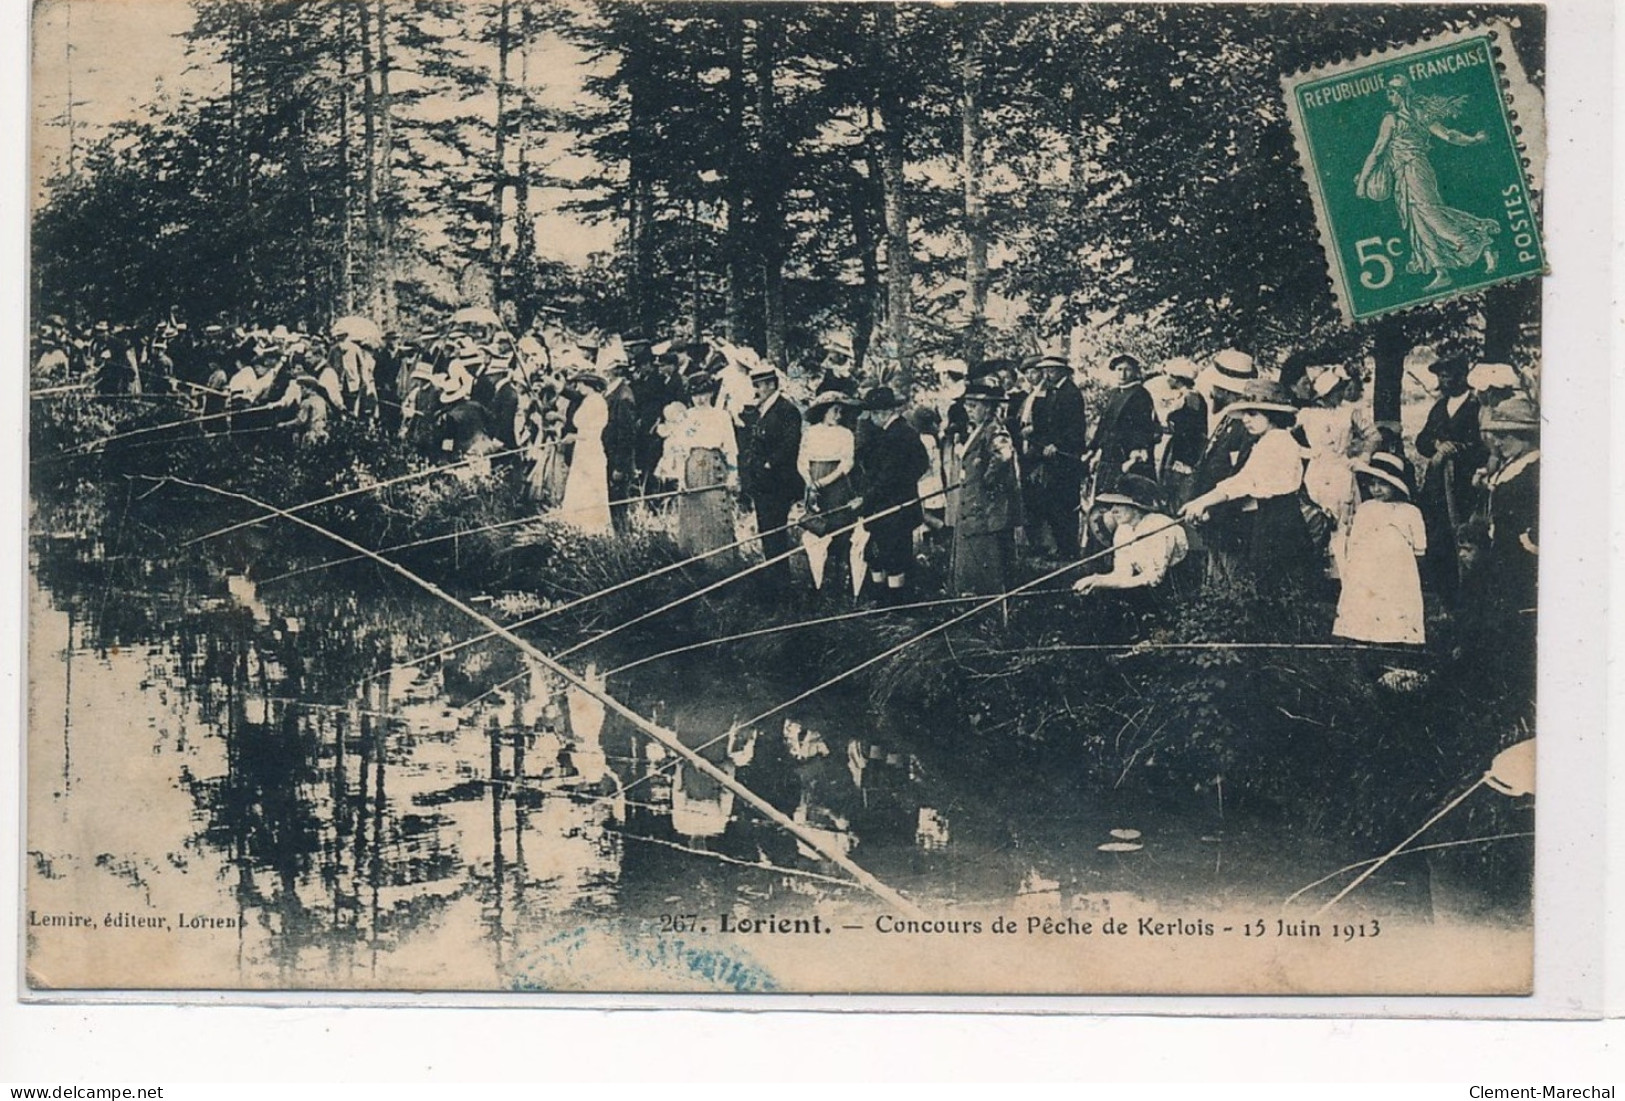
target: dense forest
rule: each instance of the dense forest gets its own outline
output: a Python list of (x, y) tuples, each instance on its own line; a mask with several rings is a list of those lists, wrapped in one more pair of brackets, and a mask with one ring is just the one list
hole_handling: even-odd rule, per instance
[[(1377, 359), (1379, 406), (1397, 399), (1397, 366), (1416, 343), (1471, 341), (1485, 359), (1526, 360), (1538, 285), (1530, 280), (1351, 328), (1338, 319), (1285, 115), (1280, 78), (1303, 68), (1500, 18), (1537, 85), (1544, 79), (1539, 7), (802, 4), (519, 0), (193, 0), (192, 63), (221, 70), (218, 92), (155, 105), (98, 136), (49, 181), (33, 222), (35, 312), (145, 324), (164, 318), (322, 324), (357, 311), (411, 331), (456, 304), (492, 304), (521, 332), (544, 310), (568, 326), (658, 337), (711, 331), (792, 366), (832, 333), (845, 333), (872, 373), (908, 382), (932, 354), (971, 358), (1081, 340), (1078, 356), (1121, 349), (1152, 357), (1237, 345), (1275, 359), (1309, 346)], [(569, 264), (545, 238), (588, 222), (611, 228), (614, 247)]]

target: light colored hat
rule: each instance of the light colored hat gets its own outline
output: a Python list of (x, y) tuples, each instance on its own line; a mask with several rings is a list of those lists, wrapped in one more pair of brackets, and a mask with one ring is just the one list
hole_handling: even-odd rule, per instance
[(1187, 357), (1177, 357), (1166, 361), (1161, 366), (1161, 373), (1171, 378), (1183, 379), (1188, 382), (1194, 382), (1200, 372), (1198, 364), (1193, 360)]
[(1532, 400), (1523, 396), (1516, 396), (1505, 399), (1495, 406), (1480, 426), (1482, 431), (1490, 431), (1525, 434), (1538, 432), (1540, 428), (1540, 417), (1538, 408)]
[(1346, 370), (1340, 365), (1331, 365), (1322, 370), (1314, 379), (1312, 385), (1312, 390), (1316, 397), (1325, 397), (1339, 386), (1350, 381), (1350, 377)]
[(1470, 387), (1476, 391), (1498, 388), (1515, 389), (1521, 387), (1521, 381), (1516, 371), (1511, 365), (1503, 363), (1481, 363), (1472, 367), (1468, 373), (1467, 380)]
[(1071, 371), (1070, 365), (1063, 356), (1052, 354), (1040, 356), (1034, 366), (1041, 370), (1055, 369), (1066, 371)]
[(969, 372), (969, 365), (965, 360), (957, 358), (947, 358), (938, 361), (936, 366), (939, 373), (945, 375), (962, 378), (967, 376)]
[(1298, 408), (1291, 404), (1285, 391), (1278, 383), (1264, 379), (1253, 379), (1238, 389), (1242, 399), (1226, 406), (1222, 411), (1223, 416), (1248, 412), (1295, 414)]
[(1355, 473), (1381, 480), (1399, 490), (1408, 500), (1411, 496), (1409, 463), (1402, 457), (1389, 453), (1379, 452), (1371, 456), (1370, 461), (1354, 463), (1353, 468)]
[(1226, 349), (1214, 354), (1210, 367), (1203, 372), (1197, 385), (1204, 390), (1222, 390), (1232, 393), (1243, 393), (1250, 382), (1258, 378), (1256, 366), (1252, 357), (1235, 349)]

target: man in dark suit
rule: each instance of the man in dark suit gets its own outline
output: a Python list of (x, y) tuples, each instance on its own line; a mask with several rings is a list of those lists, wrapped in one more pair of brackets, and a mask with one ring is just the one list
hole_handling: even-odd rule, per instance
[(1054, 355), (1041, 357), (1037, 365), (1042, 377), (1042, 390), (1032, 399), (1030, 426), (1024, 426), (1027, 436), (1024, 452), (1030, 483), (1029, 545), (1036, 545), (1038, 533), (1048, 528), (1057, 559), (1072, 560), (1080, 557), (1079, 512), (1083, 470), (1083, 456), (1088, 440), (1086, 406), (1065, 359)]
[[(756, 400), (744, 419), (746, 428), (742, 475), (743, 489), (752, 499), (764, 557), (771, 560), (790, 550), (790, 535), (784, 530), (791, 506), (802, 498), (805, 486), (797, 467), (803, 419), (799, 410), (779, 392), (780, 377), (776, 368), (761, 364), (749, 372)], [(770, 590), (779, 593), (789, 590), (790, 571), (787, 558), (764, 571), (765, 583)]]
[[(609, 498), (613, 502), (635, 495), (635, 473), (639, 432), (639, 416), (637, 403), (628, 380), (629, 366), (623, 358), (609, 368), (610, 379), (604, 396), (608, 407), (608, 419), (602, 434), (609, 482)], [(627, 506), (613, 507), (612, 513), (616, 529), (624, 534), (627, 523)]]
[(913, 531), (925, 521), (919, 499), (919, 481), (931, 464), (919, 434), (902, 415), (904, 403), (889, 386), (872, 387), (863, 397), (862, 410), (876, 428), (860, 446), (858, 464), (862, 472), (861, 511), (865, 517), (878, 517), (866, 523), (870, 538), (866, 554), (870, 569), (869, 584), (883, 590), (877, 594), (882, 603), (894, 604), (903, 601), (907, 577), (914, 560)]
[(1417, 453), (1425, 460), (1417, 502), (1426, 523), (1427, 549), (1423, 562), (1425, 578), (1449, 607), (1456, 607), (1460, 590), (1460, 549), (1462, 535), (1478, 508), (1480, 493), (1473, 478), (1489, 457), (1479, 431), (1481, 405), (1467, 384), (1468, 366), (1465, 357), (1445, 356), (1428, 367), (1435, 376), (1440, 394), (1415, 442)]

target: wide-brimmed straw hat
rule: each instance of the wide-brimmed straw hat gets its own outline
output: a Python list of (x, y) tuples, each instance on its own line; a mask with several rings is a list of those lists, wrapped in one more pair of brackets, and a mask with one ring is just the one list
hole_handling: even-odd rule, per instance
[(1412, 497), (1410, 464), (1403, 457), (1385, 452), (1377, 452), (1368, 461), (1352, 464), (1356, 475), (1379, 479), (1399, 490), (1408, 499)]
[(1160, 511), (1162, 507), (1162, 493), (1157, 483), (1143, 476), (1125, 473), (1116, 481), (1111, 490), (1099, 493), (1094, 498), (1095, 505), (1126, 505), (1148, 512)]
[(1225, 416), (1247, 412), (1257, 412), (1275, 414), (1295, 414), (1298, 408), (1291, 403), (1285, 390), (1277, 383), (1264, 379), (1254, 379), (1239, 390), (1241, 398), (1225, 407), (1222, 412)]
[(1540, 428), (1540, 416), (1538, 408), (1532, 400), (1523, 396), (1512, 396), (1495, 405), (1479, 428), (1483, 431), (1529, 434), (1537, 433)]
[(686, 394), (691, 397), (703, 394), (715, 393), (720, 387), (721, 381), (719, 377), (709, 372), (698, 372), (687, 376), (684, 380), (684, 389)]
[(1214, 355), (1210, 366), (1202, 372), (1198, 385), (1209, 389), (1225, 391), (1229, 393), (1243, 393), (1248, 385), (1258, 378), (1256, 364), (1250, 355), (1235, 349), (1224, 349)]
[(599, 374), (589, 371), (578, 371), (569, 377), (569, 383), (576, 386), (585, 385), (601, 392), (607, 389), (607, 380)]
[(818, 393), (804, 411), (804, 417), (807, 423), (814, 424), (819, 423), (829, 408), (839, 406), (855, 408), (857, 403), (845, 393), (837, 390), (829, 390)]

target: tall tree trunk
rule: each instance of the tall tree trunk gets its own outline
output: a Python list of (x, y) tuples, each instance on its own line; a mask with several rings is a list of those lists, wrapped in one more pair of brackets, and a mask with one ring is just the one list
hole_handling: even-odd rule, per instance
[(1515, 364), (1517, 350), (1523, 339), (1523, 327), (1530, 317), (1539, 318), (1541, 309), (1540, 280), (1523, 280), (1491, 286), (1485, 293), (1485, 324), (1483, 362)]
[(341, 222), (341, 245), (339, 267), (339, 295), (342, 313), (348, 314), (354, 311), (354, 292), (353, 189), (351, 167), (350, 119), (351, 107), (351, 61), (350, 24), (347, 0), (340, 0), (337, 6), (339, 33), (340, 76), (338, 91), (338, 105), (339, 125), (338, 152), (342, 199)]
[(760, 161), (757, 174), (757, 235), (762, 252), (764, 341), (767, 360), (782, 369), (788, 366), (785, 332), (786, 328), (783, 282), (785, 256), (783, 204), (787, 178), (786, 154), (774, 75), (778, 57), (782, 27), (781, 16), (764, 8), (756, 20), (755, 63), (761, 140)]
[(396, 308), (395, 285), (395, 229), (398, 216), (395, 201), (393, 162), (394, 147), (392, 103), (390, 87), (391, 68), (386, 0), (376, 0), (376, 8), (379, 138), (378, 162), (380, 226), (379, 258), (380, 312), (386, 324), (394, 324)]
[(1389, 425), (1397, 430), (1401, 420), (1401, 398), (1405, 359), (1411, 349), (1410, 337), (1403, 320), (1393, 315), (1387, 315), (1376, 322), (1373, 346), (1375, 366), (1373, 392), (1373, 419), (1380, 426)]
[(652, 172), (647, 151), (651, 143), (647, 101), (648, 46), (635, 34), (626, 43), (625, 61), (628, 113), (627, 250), (628, 268), (628, 291), (631, 298), (630, 322), (643, 335), (652, 332), (652, 312), (650, 298), (650, 253), (652, 210)]
[(492, 180), (491, 243), (490, 265), (494, 302), (498, 309), (507, 298), (503, 245), (504, 227), (504, 207), (507, 177), (507, 106), (509, 86), (511, 0), (500, 0), (498, 32), (498, 76), (496, 92), (496, 116)]
[(749, 266), (746, 224), (747, 181), (745, 119), (747, 93), (745, 48), (746, 30), (745, 18), (739, 6), (720, 9), (726, 23), (728, 38), (727, 131), (729, 142), (725, 200), (726, 206), (725, 284), (724, 289), (724, 336), (731, 344), (744, 341), (744, 290)]
[(904, 102), (897, 85), (902, 63), (897, 12), (884, 3), (876, 8), (880, 29), (880, 47), (883, 60), (881, 89), (877, 104), (881, 126), (882, 168), (886, 230), (887, 326), (897, 369), (896, 385), (906, 392), (913, 388), (914, 371), (910, 317), (912, 306), (912, 260), (909, 230), (909, 212), (904, 174), (905, 158)]
[(530, 205), (530, 181), (528, 164), (532, 117), (534, 107), (530, 91), (530, 57), (533, 33), (533, 12), (530, 0), (520, 0), (520, 39), (518, 48), (520, 61), (518, 139), (517, 159), (514, 179), (515, 213), (514, 297), (518, 330), (529, 329), (535, 314), (535, 237)]
[(871, 337), (874, 330), (877, 304), (882, 294), (882, 282), (878, 252), (879, 243), (875, 232), (876, 190), (880, 173), (879, 160), (870, 145), (866, 156), (868, 173), (861, 173), (854, 166), (850, 194), (850, 202), (855, 246), (862, 274), (861, 284), (854, 304), (852, 341), (855, 373), (861, 373), (868, 357)]
[(363, 255), (364, 275), (368, 312), (376, 315), (380, 304), (379, 288), (382, 282), (378, 266), (380, 227), (378, 205), (377, 161), (378, 149), (378, 129), (377, 120), (378, 102), (375, 65), (375, 25), (366, 0), (359, 0), (357, 7), (360, 28), (363, 108), (363, 221), (365, 236)]
[(983, 31), (980, 11), (968, 8), (963, 17), (961, 62), (962, 170), (964, 185), (964, 232), (966, 240), (967, 326), (965, 354), (971, 364), (979, 363), (984, 358), (986, 339), (987, 265), (988, 246), (985, 207), (982, 194), (983, 136), (982, 102), (983, 86)]

